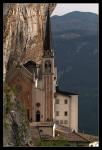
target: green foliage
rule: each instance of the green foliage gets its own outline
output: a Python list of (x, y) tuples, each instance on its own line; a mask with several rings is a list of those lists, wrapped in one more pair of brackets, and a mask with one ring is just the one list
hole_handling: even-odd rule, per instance
[(10, 124), (9, 115), (11, 110), (13, 109), (14, 103), (13, 98), (14, 100), (13, 96), (13, 92), (12, 89), (8, 86), (6, 82), (4, 82), (3, 91), (3, 125), (4, 127), (9, 129), (10, 128)]
[(4, 94), (3, 92), (4, 96), (3, 94), (4, 98), (3, 104), (4, 106), (4, 115), (8, 115), (12, 109), (14, 104), (13, 97), (13, 92), (11, 88), (5, 83), (4, 84)]
[[(15, 87), (12, 88), (7, 85), (7, 83), (4, 83), (3, 92), (4, 96), (3, 101), (3, 124), (4, 130), (7, 129), (7, 134), (9, 143), (12, 143), (12, 145), (17, 146), (24, 146), (26, 142), (29, 142), (27, 141), (31, 140), (30, 134), (29, 123), (27, 118), (27, 114), (26, 109), (22, 103), (21, 101), (16, 98), (16, 94)], [(11, 111), (13, 110), (16, 116), (17, 114), (18, 118), (17, 116), (18, 119), (17, 120), (15, 116), (13, 118), (11, 115)], [(8, 135), (9, 132), (9, 137)], [(7, 143), (8, 145), (8, 142)]]
[(60, 140), (50, 140), (46, 141), (48, 140), (43, 140), (39, 141), (38, 146), (51, 147), (65, 147), (70, 146), (69, 142), (67, 140), (63, 140), (59, 139)]

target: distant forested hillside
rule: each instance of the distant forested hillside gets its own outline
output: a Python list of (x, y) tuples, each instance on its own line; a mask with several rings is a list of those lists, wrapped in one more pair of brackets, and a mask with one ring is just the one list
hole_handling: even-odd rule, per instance
[(80, 131), (84, 130), (84, 132), (92, 134), (98, 134), (98, 63), (99, 47), (98, 49), (99, 36), (98, 34), (99, 30), (98, 26), (99, 22), (98, 18), (99, 16), (93, 13), (85, 12), (80, 12), (76, 11), (64, 15), (62, 16), (55, 16), (51, 17), (52, 29), (53, 43), (53, 47), (55, 51), (55, 60), (58, 70), (58, 78), (61, 89), (76, 92), (80, 93), (79, 94), (79, 127)]

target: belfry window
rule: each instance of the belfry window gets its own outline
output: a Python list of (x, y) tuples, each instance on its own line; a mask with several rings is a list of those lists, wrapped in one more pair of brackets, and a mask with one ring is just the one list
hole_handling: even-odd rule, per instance
[(47, 73), (51, 73), (51, 62), (49, 61), (45, 61), (45, 72)]

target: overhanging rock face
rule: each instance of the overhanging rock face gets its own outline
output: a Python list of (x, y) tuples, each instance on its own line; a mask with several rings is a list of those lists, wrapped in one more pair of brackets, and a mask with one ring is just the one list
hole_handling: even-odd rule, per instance
[[(39, 3), (41, 4), (35, 3), (4, 3), (3, 6), (3, 49), (3, 57), (4, 73), (6, 73), (7, 62), (11, 69), (12, 64), (13, 65), (16, 65), (17, 61), (20, 61), (21, 63), (25, 63), (30, 60), (34, 61), (35, 62), (40, 63), (41, 61), (43, 49), (43, 43), (44, 33), (46, 21), (46, 15), (48, 7), (49, 7), (50, 11), (51, 14), (52, 12), (56, 6), (56, 3)], [(8, 68), (9, 71), (9, 67)]]

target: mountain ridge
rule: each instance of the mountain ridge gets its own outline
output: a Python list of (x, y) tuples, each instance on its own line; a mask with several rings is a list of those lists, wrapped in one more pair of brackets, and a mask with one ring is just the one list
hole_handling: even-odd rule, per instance
[[(79, 130), (83, 131), (90, 134), (98, 134), (98, 62), (99, 48), (98, 44), (99, 40), (99, 21), (98, 16), (93, 13), (82, 12), (78, 12), (74, 11), (63, 16), (54, 17), (53, 15), (51, 18), (52, 24), (53, 46), (55, 50), (55, 60), (58, 70), (58, 77), (59, 85), (61, 89), (79, 93)], [(71, 17), (68, 16), (70, 15)], [(87, 112), (86, 110), (87, 107)]]

